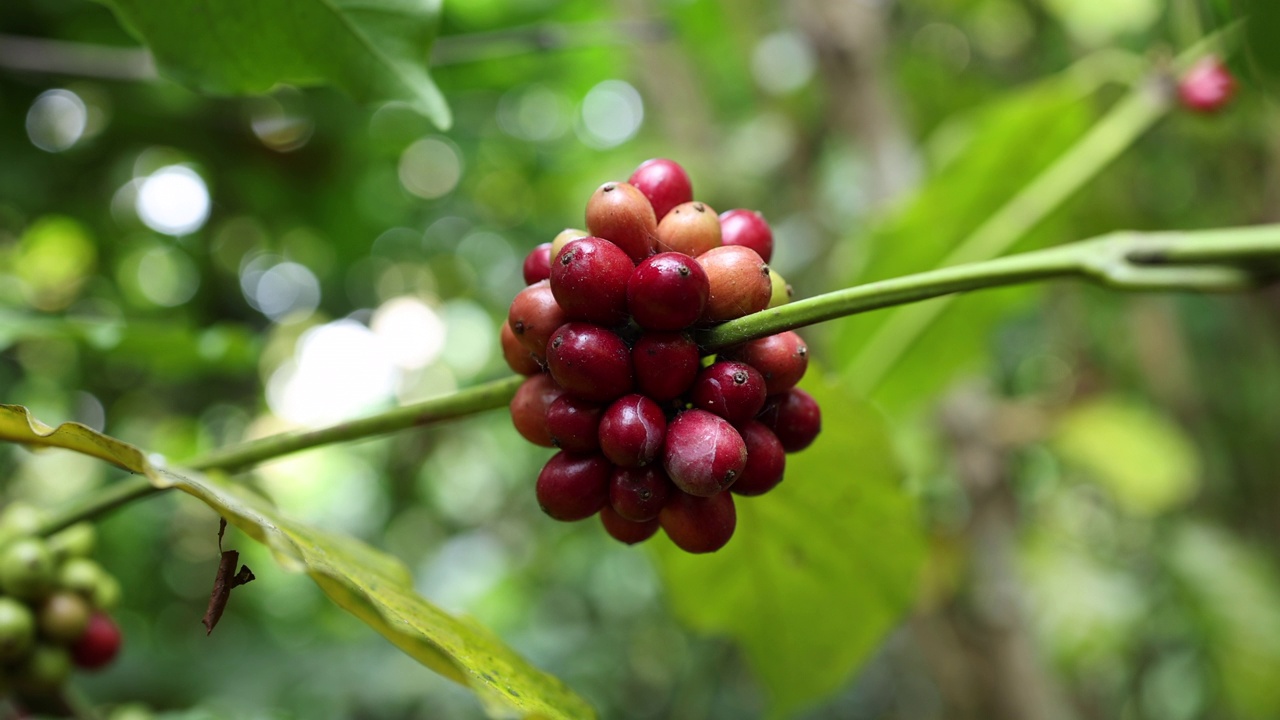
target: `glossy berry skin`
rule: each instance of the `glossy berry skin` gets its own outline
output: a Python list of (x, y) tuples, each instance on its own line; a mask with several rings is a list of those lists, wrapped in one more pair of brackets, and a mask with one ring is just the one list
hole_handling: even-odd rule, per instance
[(604, 411), (604, 406), (600, 404), (581, 400), (565, 393), (551, 403), (546, 412), (546, 423), (554, 446), (571, 453), (586, 454), (597, 452), (599, 448), (598, 432), (601, 417)]
[(635, 322), (646, 330), (673, 331), (685, 329), (697, 322), (704, 312), (710, 293), (710, 282), (701, 265), (687, 255), (674, 252), (665, 252), (650, 257), (635, 267), (629, 278), (627, 286), (627, 306)]
[(1179, 100), (1183, 106), (1194, 112), (1203, 113), (1213, 113), (1222, 110), (1234, 94), (1236, 83), (1229, 70), (1219, 57), (1210, 55), (1196, 62), (1179, 80), (1177, 88)]
[(704, 253), (695, 260), (701, 264), (709, 279), (710, 295), (702, 319), (712, 322), (723, 322), (760, 311), (768, 306), (772, 293), (772, 284), (768, 267), (755, 251), (741, 246), (723, 246)]
[(656, 519), (671, 493), (675, 490), (665, 472), (658, 464), (653, 464), (639, 468), (616, 468), (611, 478), (609, 496), (610, 505), (621, 517), (637, 522)]
[(613, 469), (610, 463), (601, 455), (578, 455), (561, 452), (551, 458), (544, 466), (537, 479), (536, 492), (539, 504), (543, 511), (552, 518), (563, 521), (574, 521), (584, 519), (594, 514), (607, 504), (610, 477)]
[(569, 319), (555, 299), (549, 281), (541, 281), (523, 289), (515, 296), (509, 310), (508, 323), (514, 335), (526, 349), (540, 357), (545, 357), (549, 340), (552, 334)]
[(668, 536), (678, 547), (687, 552), (697, 554), (714, 552), (728, 543), (736, 528), (736, 511), (732, 493), (722, 493), (709, 497), (700, 497), (678, 492), (671, 497), (661, 513), (659, 519), (661, 526)]
[(575, 322), (564, 325), (554, 333), (548, 345), (547, 361), (551, 375), (562, 388), (579, 399), (595, 402), (609, 402), (631, 391), (633, 386), (633, 376), (630, 350), (618, 335), (601, 326)]
[(599, 442), (602, 453), (613, 463), (621, 467), (638, 467), (646, 465), (655, 460), (662, 451), (666, 428), (666, 421), (662, 408), (653, 400), (642, 394), (628, 394), (618, 399), (605, 410), (599, 425)]
[(547, 422), (547, 410), (554, 401), (562, 395), (563, 391), (548, 374), (539, 374), (530, 377), (524, 381), (511, 400), (509, 407), (513, 424), (522, 437), (534, 444), (544, 447), (553, 447), (554, 443)]
[(556, 300), (569, 319), (608, 325), (613, 325), (625, 320), (627, 312), (627, 288), (634, 266), (627, 254), (609, 241), (595, 237), (588, 237), (567, 243), (550, 266), (550, 286)]
[(626, 183), (609, 182), (599, 186), (588, 202), (585, 216), (588, 231), (594, 236), (604, 238), (616, 244), (637, 264), (655, 252), (657, 220), (649, 200), (635, 187)]
[(799, 335), (792, 331), (787, 331), (751, 341), (725, 351), (722, 355), (749, 364), (760, 372), (764, 379), (767, 395), (776, 395), (789, 390), (797, 384), (807, 371), (808, 359), (807, 345)]
[(685, 170), (677, 163), (669, 159), (655, 158), (643, 162), (630, 177), (628, 183), (637, 188), (650, 202), (656, 217), (660, 221), (672, 208), (693, 199), (692, 184)]
[(536, 246), (526, 257), (523, 264), (523, 276), (527, 286), (550, 277), (551, 243), (543, 243)]
[(763, 424), (774, 432), (786, 452), (791, 453), (800, 451), (811, 445), (821, 430), (821, 413), (818, 403), (810, 394), (799, 388), (794, 388), (785, 393), (769, 398), (758, 419)]
[(35, 616), (27, 605), (12, 597), (0, 597), (0, 666), (19, 659), (27, 654), (35, 643), (37, 629)]
[(621, 516), (607, 505), (600, 509), (600, 518), (606, 530), (614, 539), (629, 545), (635, 545), (648, 539), (656, 533), (660, 526), (657, 517), (646, 521), (632, 521)]
[(659, 252), (677, 252), (695, 257), (722, 245), (720, 223), (713, 209), (704, 203), (695, 201), (682, 204), (672, 209), (657, 226), (657, 246)]
[(743, 246), (754, 250), (766, 264), (771, 261), (773, 246), (773, 237), (771, 228), (760, 213), (744, 209), (733, 209), (720, 214), (719, 219), (721, 230), (722, 244), (728, 246)]
[(500, 343), (504, 359), (511, 370), (520, 375), (530, 376), (539, 373), (542, 369), (539, 357), (535, 355), (518, 340), (508, 323), (502, 323), (500, 330)]
[(694, 406), (720, 416), (735, 425), (751, 420), (762, 408), (766, 400), (765, 381), (761, 373), (748, 364), (729, 360), (719, 360), (700, 372), (692, 388), (692, 402)]
[(761, 422), (749, 421), (737, 427), (746, 445), (748, 453), (748, 460), (741, 477), (729, 488), (736, 494), (747, 496), (757, 496), (765, 493), (777, 486), (783, 479), (785, 468), (785, 450), (775, 434)]
[(632, 350), (632, 357), (637, 391), (659, 402), (671, 401), (683, 395), (693, 385), (700, 368), (700, 355), (696, 343), (686, 335), (679, 333), (645, 333), (638, 338)]
[(120, 650), (122, 639), (121, 632), (113, 620), (105, 612), (95, 612), (91, 617), (83, 635), (71, 647), (71, 659), (77, 667), (90, 670), (104, 667), (114, 659)]
[(668, 425), (663, 452), (663, 466), (673, 483), (681, 490), (692, 495), (707, 497), (727, 489), (741, 474), (747, 462), (746, 446), (738, 432), (723, 418), (699, 409), (692, 409), (681, 413)]

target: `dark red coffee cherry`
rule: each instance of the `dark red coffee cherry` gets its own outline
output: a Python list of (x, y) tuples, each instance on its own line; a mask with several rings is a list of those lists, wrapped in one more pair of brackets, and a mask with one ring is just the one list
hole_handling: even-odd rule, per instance
[(562, 325), (569, 321), (563, 310), (556, 301), (549, 282), (544, 280), (529, 286), (519, 292), (515, 297), (509, 310), (508, 323), (516, 338), (531, 352), (541, 357), (545, 357), (550, 336)]
[(508, 323), (502, 323), (500, 331), (500, 342), (504, 358), (510, 369), (518, 374), (529, 376), (539, 373), (542, 368), (539, 358), (532, 353), (517, 339)]
[(572, 322), (564, 325), (556, 330), (547, 346), (547, 362), (551, 375), (561, 387), (574, 396), (592, 402), (608, 402), (630, 392), (633, 386), (633, 375), (629, 348), (619, 336), (606, 328), (585, 323)]
[(639, 392), (659, 402), (666, 402), (680, 397), (693, 385), (700, 368), (700, 355), (696, 343), (686, 335), (679, 333), (645, 333), (636, 341), (632, 351), (636, 388)]
[(602, 453), (612, 462), (621, 467), (638, 467), (649, 464), (661, 454), (666, 428), (666, 421), (662, 408), (653, 400), (642, 394), (629, 394), (618, 399), (605, 410), (599, 425), (599, 442)]
[(691, 182), (685, 170), (677, 163), (668, 159), (656, 158), (643, 162), (631, 176), (628, 182), (639, 190), (650, 202), (656, 217), (659, 221), (673, 208), (682, 203), (689, 202), (694, 198)]
[(708, 497), (699, 497), (676, 491), (663, 509), (659, 518), (661, 526), (671, 540), (684, 551), (697, 554), (714, 552), (728, 543), (736, 527), (736, 512), (732, 493), (721, 493)]
[(799, 388), (793, 388), (785, 393), (769, 397), (758, 419), (763, 424), (774, 432), (787, 453), (799, 452), (813, 443), (821, 429), (821, 413), (818, 403), (810, 394)]
[(695, 257), (722, 245), (720, 221), (712, 208), (704, 203), (695, 201), (684, 203), (674, 208), (662, 219), (657, 228), (657, 247), (659, 252), (676, 252)]
[(1222, 110), (1234, 94), (1236, 83), (1229, 70), (1219, 57), (1210, 55), (1196, 62), (1180, 79), (1177, 87), (1179, 100), (1183, 106), (1192, 111), (1202, 113), (1213, 113)]
[(749, 421), (737, 427), (747, 448), (748, 456), (747, 464), (742, 474), (730, 489), (734, 493), (747, 496), (755, 496), (763, 494), (772, 489), (782, 481), (785, 468), (785, 450), (775, 434), (767, 427), (758, 421)]
[(710, 286), (710, 296), (702, 319), (713, 322), (723, 322), (763, 310), (768, 306), (772, 293), (772, 284), (768, 267), (755, 251), (742, 246), (724, 246), (705, 252), (696, 259), (706, 272)]
[(610, 241), (595, 237), (588, 237), (567, 243), (550, 267), (550, 286), (556, 300), (568, 318), (605, 325), (613, 325), (625, 320), (627, 312), (627, 288), (634, 266), (628, 255)]
[(745, 363), (728, 360), (719, 360), (701, 371), (694, 383), (692, 393), (692, 403), (696, 407), (718, 415), (735, 425), (751, 420), (762, 408), (766, 400), (765, 379), (755, 368)]
[(747, 450), (742, 438), (729, 422), (718, 416), (700, 409), (692, 409), (681, 413), (668, 425), (663, 453), (663, 466), (673, 483), (684, 492), (703, 497), (713, 495), (729, 487), (741, 474), (747, 461)]
[(610, 505), (618, 514), (627, 519), (638, 522), (656, 519), (671, 493), (676, 492), (665, 472), (658, 464), (651, 464), (643, 467), (633, 468), (616, 468), (613, 473), (610, 485)]
[(586, 209), (587, 228), (592, 235), (606, 239), (617, 245), (637, 264), (655, 252), (657, 220), (649, 200), (635, 187), (626, 183), (609, 182), (600, 186), (589, 200)]
[(554, 447), (547, 421), (547, 412), (550, 405), (565, 392), (546, 374), (538, 374), (530, 377), (524, 381), (511, 400), (509, 407), (513, 423), (519, 433), (527, 440), (536, 445), (547, 447)]
[(564, 394), (551, 403), (546, 412), (546, 424), (554, 446), (571, 453), (584, 454), (593, 453), (599, 450), (598, 436), (600, 420), (604, 411), (603, 405), (578, 399), (568, 394)]
[(710, 293), (709, 280), (701, 265), (687, 255), (674, 252), (665, 252), (653, 256), (640, 263), (630, 275), (627, 287), (627, 306), (636, 323), (648, 330), (681, 330), (695, 324), (704, 312)]
[(537, 479), (536, 493), (541, 509), (552, 518), (563, 521), (572, 521), (584, 519), (594, 514), (607, 504), (612, 465), (601, 455), (576, 455), (561, 451), (551, 458), (544, 466)]
[(748, 247), (756, 252), (765, 263), (770, 262), (773, 249), (773, 235), (770, 227), (761, 214), (755, 211), (743, 209), (733, 209), (719, 215), (723, 245)]
[(653, 536), (659, 528), (659, 522), (656, 517), (646, 521), (632, 521), (621, 516), (607, 505), (600, 509), (600, 518), (607, 532), (615, 539), (629, 545), (637, 544), (646, 540)]
[(543, 243), (538, 245), (526, 256), (523, 266), (523, 274), (526, 284), (530, 285), (550, 277), (551, 243)]
[(787, 331), (751, 341), (724, 351), (721, 356), (745, 362), (755, 368), (763, 375), (767, 394), (774, 395), (787, 391), (796, 385), (806, 372), (808, 363), (808, 352), (806, 343), (793, 331)]
[(119, 652), (122, 642), (122, 635), (117, 625), (105, 612), (97, 611), (91, 616), (83, 633), (70, 649), (72, 662), (79, 668), (92, 670), (102, 668), (111, 662)]

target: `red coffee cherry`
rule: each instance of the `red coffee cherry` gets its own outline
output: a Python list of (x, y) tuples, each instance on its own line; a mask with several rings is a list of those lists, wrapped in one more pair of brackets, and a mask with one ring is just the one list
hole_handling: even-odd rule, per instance
[(72, 662), (79, 668), (92, 670), (102, 668), (111, 662), (119, 652), (122, 641), (122, 635), (117, 625), (105, 612), (97, 611), (91, 616), (83, 634), (70, 648)]
[(765, 263), (770, 262), (773, 249), (773, 235), (770, 227), (761, 214), (755, 211), (743, 209), (733, 209), (720, 214), (719, 218), (723, 245), (748, 247), (756, 252)]
[(599, 425), (599, 445), (605, 457), (619, 467), (640, 467), (648, 464), (657, 458), (662, 450), (666, 427), (666, 420), (662, 408), (653, 400), (641, 394), (628, 394), (617, 400), (605, 410)]
[(669, 496), (675, 490), (665, 472), (657, 463), (642, 467), (634, 468), (616, 468), (611, 478), (610, 487), (610, 505), (623, 518), (637, 522), (656, 519)]
[(671, 497), (661, 513), (659, 519), (661, 526), (671, 540), (684, 551), (697, 554), (713, 552), (723, 547), (731, 538), (736, 527), (736, 513), (732, 493), (722, 493), (709, 497), (698, 497), (678, 491)]
[(659, 528), (659, 521), (655, 518), (645, 521), (634, 521), (626, 519), (617, 513), (607, 505), (600, 509), (600, 518), (607, 532), (615, 539), (629, 545), (637, 544), (646, 540), (653, 536)]
[(563, 394), (549, 405), (546, 412), (546, 425), (554, 446), (571, 453), (586, 454), (597, 452), (599, 448), (598, 436), (600, 420), (604, 412), (604, 405), (578, 399), (568, 394)]
[(701, 265), (687, 255), (674, 252), (662, 252), (641, 262), (630, 275), (627, 287), (627, 306), (636, 323), (648, 330), (682, 330), (696, 323), (704, 312), (710, 293), (710, 282)]
[(654, 211), (647, 198), (631, 184), (610, 182), (600, 186), (591, 197), (586, 208), (586, 218), (587, 228), (592, 235), (606, 239), (617, 245), (637, 264), (654, 253), (657, 227), (657, 222)]
[(523, 266), (523, 276), (527, 285), (529, 285), (550, 278), (551, 243), (543, 243), (538, 245), (526, 256)]
[(1182, 105), (1193, 112), (1204, 113), (1213, 113), (1222, 110), (1234, 94), (1236, 83), (1228, 68), (1218, 56), (1209, 55), (1196, 62), (1180, 79), (1177, 87), (1179, 99)]
[(544, 280), (529, 286), (519, 292), (515, 297), (509, 310), (508, 323), (516, 338), (531, 352), (538, 356), (545, 357), (548, 342), (553, 332), (569, 320), (563, 310), (556, 301), (550, 287), (549, 281)]
[(536, 445), (547, 447), (554, 447), (547, 421), (547, 409), (564, 392), (548, 374), (538, 374), (530, 377), (524, 381), (511, 400), (509, 407), (513, 423), (518, 432), (527, 440)]
[(627, 288), (634, 266), (627, 254), (609, 241), (596, 237), (588, 237), (569, 242), (556, 257), (550, 268), (550, 287), (556, 300), (568, 318), (605, 325), (613, 325), (625, 320), (627, 312)]
[(702, 319), (713, 322), (723, 322), (760, 311), (768, 306), (772, 292), (772, 285), (768, 267), (754, 250), (740, 246), (724, 246), (705, 252), (696, 259), (706, 272), (710, 285), (710, 296)]
[(722, 245), (720, 222), (713, 209), (704, 203), (695, 201), (681, 204), (670, 211), (657, 226), (657, 247), (659, 252), (676, 252), (695, 257)]
[(692, 409), (681, 413), (668, 425), (663, 453), (663, 466), (673, 483), (684, 492), (703, 497), (713, 495), (729, 487), (741, 474), (747, 461), (747, 450), (741, 436), (725, 419), (700, 409)]
[(537, 479), (536, 493), (541, 509), (552, 518), (563, 521), (581, 520), (591, 516), (605, 506), (608, 500), (608, 489), (612, 466), (602, 455), (575, 455), (561, 451), (551, 458), (544, 466)]
[(737, 427), (747, 448), (748, 460), (741, 477), (731, 486), (730, 490), (738, 495), (757, 496), (766, 493), (782, 481), (785, 468), (785, 450), (775, 434), (761, 422), (749, 421)]
[(821, 413), (818, 403), (810, 394), (799, 388), (793, 388), (785, 393), (769, 398), (758, 419), (763, 424), (774, 432), (786, 452), (791, 453), (805, 449), (815, 440), (821, 429)]
[(619, 336), (606, 328), (585, 323), (571, 322), (556, 330), (547, 346), (547, 362), (551, 375), (559, 385), (575, 397), (592, 402), (608, 402), (630, 392), (633, 386), (633, 376), (630, 350)]
[(808, 361), (807, 345), (793, 330), (780, 333), (748, 342), (725, 351), (722, 355), (749, 364), (763, 374), (767, 395), (775, 395), (787, 391), (796, 385), (806, 372)]
[(500, 330), (500, 342), (504, 358), (510, 369), (518, 374), (529, 376), (539, 373), (542, 368), (538, 357), (534, 355), (517, 339), (508, 323), (502, 323)]
[(685, 170), (677, 163), (668, 159), (656, 158), (643, 162), (631, 176), (628, 182), (635, 187), (650, 201), (656, 217), (659, 221), (675, 206), (693, 200), (693, 194), (691, 182)]
[(641, 393), (659, 402), (666, 402), (680, 397), (693, 385), (700, 368), (700, 355), (696, 343), (686, 335), (679, 333), (644, 333), (636, 342), (632, 351), (636, 388)]
[(762, 408), (766, 400), (765, 379), (756, 369), (745, 363), (727, 360), (721, 360), (702, 370), (695, 381), (692, 392), (692, 402), (694, 406), (720, 416), (735, 425), (751, 420)]

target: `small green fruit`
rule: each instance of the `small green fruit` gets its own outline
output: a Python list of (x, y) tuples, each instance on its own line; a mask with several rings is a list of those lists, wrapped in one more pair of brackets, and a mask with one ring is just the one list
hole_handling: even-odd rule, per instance
[(99, 581), (94, 590), (91, 600), (94, 607), (101, 610), (114, 610), (118, 605), (122, 596), (122, 589), (118, 579), (104, 571), (101, 575)]
[(0, 546), (7, 544), (10, 540), (35, 535), (39, 530), (41, 525), (45, 518), (44, 512), (29, 504), (20, 501), (9, 503), (0, 514)]
[(50, 695), (58, 691), (68, 678), (72, 670), (71, 656), (67, 649), (56, 645), (38, 644), (27, 660), (17, 667), (13, 680), (14, 687), (21, 693), (33, 695)]
[(85, 558), (70, 558), (59, 569), (57, 580), (57, 584), (60, 588), (81, 594), (87, 599), (91, 599), (98, 584), (100, 578), (106, 574), (99, 564), (92, 560)]
[(771, 295), (767, 308), (774, 308), (788, 303), (791, 299), (793, 292), (791, 287), (781, 275), (770, 267)]
[(65, 590), (49, 595), (41, 605), (37, 615), (37, 624), (41, 634), (45, 637), (58, 643), (66, 645), (73, 643), (82, 636), (88, 624), (91, 612), (91, 608), (87, 600), (79, 594)]
[(0, 587), (5, 593), (22, 599), (33, 600), (41, 598), (53, 588), (55, 578), (56, 566), (53, 556), (45, 542), (34, 538), (23, 538), (12, 542), (0, 551)]
[(62, 562), (73, 557), (87, 557), (92, 553), (96, 540), (96, 532), (92, 524), (83, 522), (71, 526), (50, 536), (47, 540), (49, 547), (58, 562)]
[(24, 603), (9, 597), (0, 597), (0, 664), (5, 664), (21, 659), (31, 650), (36, 638), (36, 622), (32, 612)]

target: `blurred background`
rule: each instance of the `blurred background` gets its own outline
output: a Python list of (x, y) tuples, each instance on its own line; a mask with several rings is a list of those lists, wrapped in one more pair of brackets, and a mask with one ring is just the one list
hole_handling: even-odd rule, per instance
[[(519, 287), (524, 253), (582, 219), (591, 190), (657, 155), (681, 161), (710, 206), (759, 208), (775, 228), (775, 265), (802, 298), (865, 280), (931, 268), (1085, 135), (1132, 89), (1169, 94), (1172, 57), (1232, 19), (1229, 4), (1188, 0), (645, 0), (638, 2), (475, 0), (445, 3), (431, 68), (457, 119), (445, 133), (397, 102), (365, 108), (330, 90), (283, 88), (259, 98), (209, 99), (156, 76), (148, 57), (104, 6), (82, 0), (6, 0), (0, 16), (0, 401), (26, 405), (45, 422), (79, 421), (175, 460), (269, 433), (330, 423), (506, 375), (496, 331)], [(897, 564), (910, 581), (872, 608), (836, 597), (828, 613), (869, 623), (824, 691), (773, 710), (804, 718), (1099, 718), (1172, 720), (1280, 717), (1280, 498), (1275, 447), (1280, 431), (1280, 296), (1268, 289), (1246, 296), (1124, 295), (1067, 282), (988, 293), (950, 305), (898, 354), (881, 351), (887, 312), (807, 330), (816, 366), (883, 416), (904, 470), (888, 491), (908, 501), (883, 533), (873, 512), (842, 517), (867, 540), (827, 574), (875, 588), (864, 555)], [(473, 616), (612, 718), (763, 718), (773, 693), (736, 642), (692, 629), (671, 609), (672, 579), (659, 554), (615, 544), (592, 522), (564, 526), (541, 516), (531, 486), (548, 452), (521, 442), (502, 411), (418, 432), (312, 451), (261, 466), (248, 478), (294, 517), (360, 537), (406, 561), (422, 593), (444, 608)], [(483, 711), (468, 692), (424, 670), (235, 531), (227, 537), (259, 579), (236, 594), (212, 638), (199, 625), (217, 563), (215, 514), (192, 499), (167, 495), (122, 509), (102, 522), (98, 559), (124, 583), (125, 655), (109, 672), (77, 683), (103, 706), (136, 701), (178, 718), (478, 718)], [(1065, 242), (1119, 229), (1190, 229), (1280, 221), (1280, 115), (1244, 53), (1236, 54), (1239, 97), (1215, 116), (1172, 109), (1083, 181), (1080, 191), (1033, 214), (1006, 251)], [(117, 471), (80, 455), (0, 450), (0, 499), (52, 506), (116, 479)]]

